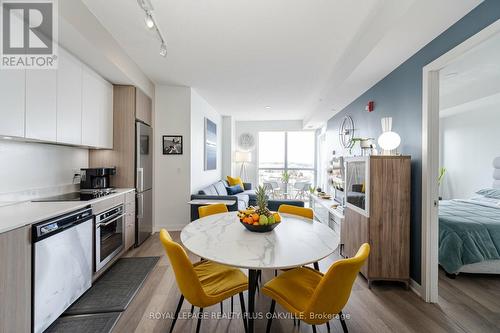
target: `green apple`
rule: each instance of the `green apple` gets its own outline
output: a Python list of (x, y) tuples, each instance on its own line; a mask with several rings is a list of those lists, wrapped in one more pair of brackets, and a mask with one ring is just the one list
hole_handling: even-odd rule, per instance
[(267, 218), (268, 220), (268, 224), (273, 224), (277, 221), (275, 221), (275, 217), (272, 215)]
[(267, 225), (268, 223), (268, 218), (266, 216), (262, 215), (261, 215), (259, 219), (259, 224), (263, 225)]

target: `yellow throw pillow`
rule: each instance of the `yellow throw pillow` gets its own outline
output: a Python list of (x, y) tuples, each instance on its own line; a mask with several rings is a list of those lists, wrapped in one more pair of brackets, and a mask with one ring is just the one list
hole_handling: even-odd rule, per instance
[(243, 190), (244, 188), (244, 187), (242, 179), (240, 177), (234, 178), (230, 176), (227, 176), (227, 180), (230, 186), (240, 185)]
[(361, 192), (364, 193), (366, 192), (366, 188), (365, 183), (362, 183), (362, 187)]

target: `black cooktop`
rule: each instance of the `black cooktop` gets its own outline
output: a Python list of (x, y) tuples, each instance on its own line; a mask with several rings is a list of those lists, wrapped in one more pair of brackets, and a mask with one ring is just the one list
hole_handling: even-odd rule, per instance
[(32, 201), (37, 202), (46, 202), (67, 201), (88, 201), (94, 199), (114, 193), (113, 191), (105, 191), (107, 192), (99, 191), (94, 192), (75, 192), (54, 196), (32, 200)]

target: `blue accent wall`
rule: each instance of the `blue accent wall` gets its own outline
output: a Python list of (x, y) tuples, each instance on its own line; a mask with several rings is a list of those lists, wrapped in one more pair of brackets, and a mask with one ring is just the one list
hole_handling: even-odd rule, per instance
[[(428, 44), (344, 109), (329, 120), (327, 125), (328, 137), (333, 138), (334, 142), (328, 143), (338, 149), (338, 128), (344, 116), (349, 115), (353, 118), (356, 130), (355, 136), (377, 138), (381, 133), (380, 118), (389, 116), (393, 118), (393, 130), (401, 135), (402, 141), (400, 152), (405, 155), (412, 155), (412, 177), (411, 181), (412, 191), (411, 216), (411, 263), (410, 272), (411, 276), (416, 282), (421, 283), (421, 213), (422, 191), (421, 187), (422, 149), (422, 68), (500, 18), (500, 0), (486, 0), (448, 29)], [(375, 111), (371, 113), (365, 112), (365, 106), (369, 100), (375, 101)]]

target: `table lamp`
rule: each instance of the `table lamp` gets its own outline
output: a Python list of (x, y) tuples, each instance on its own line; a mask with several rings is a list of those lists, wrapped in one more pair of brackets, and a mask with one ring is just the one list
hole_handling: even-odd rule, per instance
[(396, 149), (398, 148), (401, 142), (401, 138), (397, 133), (392, 131), (392, 117), (386, 117), (381, 119), (383, 133), (379, 136), (378, 141), (379, 146), (382, 148), (382, 155), (396, 155), (397, 153)]

